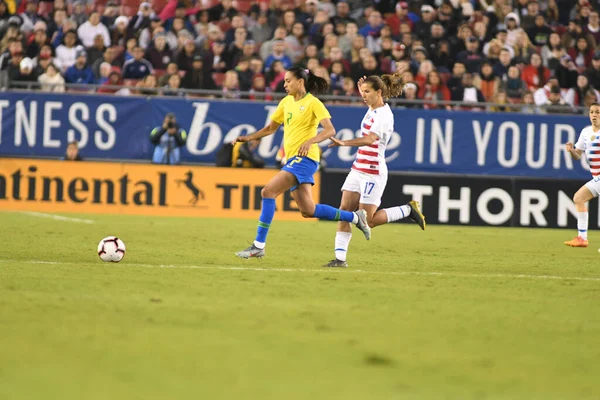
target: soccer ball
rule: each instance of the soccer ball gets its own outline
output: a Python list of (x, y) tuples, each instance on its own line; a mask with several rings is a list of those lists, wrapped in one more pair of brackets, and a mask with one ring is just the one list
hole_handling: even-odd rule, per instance
[(122, 260), (125, 255), (126, 248), (124, 242), (120, 239), (114, 236), (110, 236), (101, 240), (98, 246), (98, 254), (101, 259), (106, 262), (118, 262)]

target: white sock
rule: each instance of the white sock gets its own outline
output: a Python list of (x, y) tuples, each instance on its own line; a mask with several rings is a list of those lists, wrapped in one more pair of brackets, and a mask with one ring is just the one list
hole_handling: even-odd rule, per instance
[(411, 207), (408, 205), (403, 205), (401, 206), (397, 206), (385, 209), (384, 210), (386, 213), (388, 221), (387, 220), (388, 223), (400, 220), (405, 218), (409, 216), (411, 211)]
[(577, 214), (578, 236), (582, 237), (585, 240), (587, 240), (588, 222), (588, 212), (578, 212)]
[(262, 242), (254, 241), (253, 243), (255, 247), (259, 248), (260, 249), (264, 249), (266, 243)]
[(358, 216), (355, 211), (354, 213), (353, 211), (353, 217), (352, 224), (355, 224), (355, 226), (358, 222)]
[(348, 247), (351, 240), (352, 234), (351, 232), (336, 232), (335, 243), (335, 258), (341, 261), (346, 261)]

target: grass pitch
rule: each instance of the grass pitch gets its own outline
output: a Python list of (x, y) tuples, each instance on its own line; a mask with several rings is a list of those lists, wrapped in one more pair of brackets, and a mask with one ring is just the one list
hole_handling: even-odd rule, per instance
[[(369, 243), (355, 230), (347, 270), (324, 269), (319, 266), (331, 259), (335, 223), (274, 221), (265, 260), (238, 260), (232, 253), (247, 246), (254, 236), (256, 221), (70, 215), (93, 223), (59, 221), (21, 213), (0, 213), (0, 399), (559, 399), (597, 399), (600, 393), (600, 259), (596, 247), (574, 250), (561, 244), (575, 232), (552, 230), (431, 226), (423, 233), (415, 225), (395, 224), (376, 228)], [(96, 254), (97, 241), (108, 235), (118, 235), (127, 244), (127, 258), (119, 264), (102, 263)], [(592, 232), (590, 243), (600, 246), (600, 235)]]

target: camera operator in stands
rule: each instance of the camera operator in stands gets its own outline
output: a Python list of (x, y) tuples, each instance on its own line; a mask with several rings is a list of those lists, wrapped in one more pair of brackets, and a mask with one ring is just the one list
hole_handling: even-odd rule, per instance
[(151, 131), (150, 140), (156, 146), (153, 155), (152, 162), (159, 164), (170, 164), (172, 165), (180, 163), (180, 147), (185, 145), (187, 137), (187, 132), (177, 124), (175, 114), (169, 112), (165, 117), (162, 125), (155, 128)]

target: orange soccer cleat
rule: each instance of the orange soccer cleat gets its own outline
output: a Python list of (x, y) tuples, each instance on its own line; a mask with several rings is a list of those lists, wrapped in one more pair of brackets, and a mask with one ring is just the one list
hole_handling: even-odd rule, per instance
[(564, 242), (565, 245), (572, 247), (588, 247), (588, 240), (582, 238), (582, 237), (579, 236), (569, 241)]

